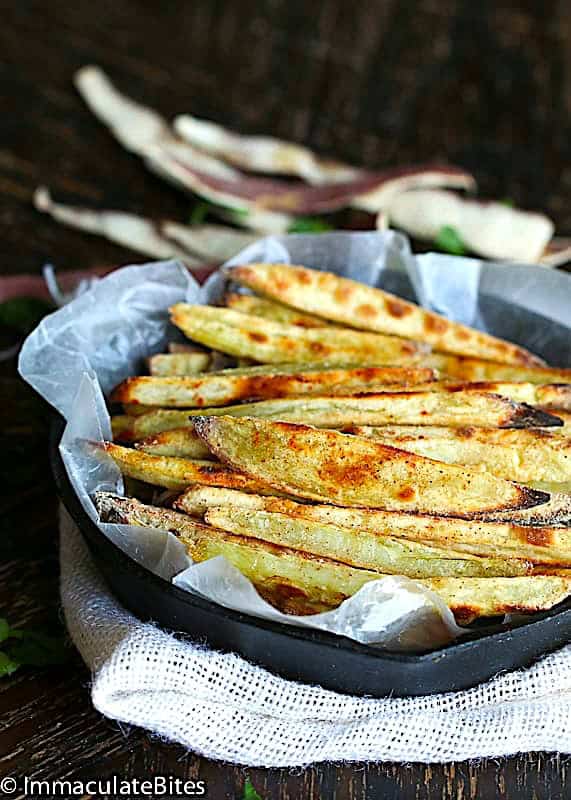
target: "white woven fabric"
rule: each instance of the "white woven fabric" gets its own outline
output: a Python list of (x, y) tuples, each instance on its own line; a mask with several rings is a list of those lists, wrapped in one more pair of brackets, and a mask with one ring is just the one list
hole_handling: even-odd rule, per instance
[(351, 697), (281, 679), (231, 654), (221, 654), (193, 644), (176, 640), (173, 636), (132, 616), (113, 598), (93, 564), (83, 540), (66, 512), (61, 513), (61, 591), (66, 620), (72, 638), (93, 673), (92, 696), (95, 707), (107, 717), (138, 725), (208, 757), (253, 766), (292, 766), (327, 760), (382, 760), (439, 762), (536, 750), (571, 752), (571, 645), (549, 655), (529, 669), (502, 675), (470, 691), (409, 699), (368, 699)]

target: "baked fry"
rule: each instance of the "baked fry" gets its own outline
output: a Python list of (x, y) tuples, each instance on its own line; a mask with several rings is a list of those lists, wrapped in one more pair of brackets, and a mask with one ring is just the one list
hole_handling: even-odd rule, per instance
[(195, 418), (195, 429), (212, 452), (225, 463), (287, 494), (347, 506), (372, 507), (465, 517), (492, 510), (530, 507), (548, 501), (549, 495), (499, 479), (489, 474), (430, 460), (357, 436), (349, 436), (330, 430), (321, 430), (307, 426), (249, 418), (218, 416)]
[(289, 306), (351, 327), (404, 337), (428, 343), (437, 350), (462, 355), (468, 355), (501, 363), (543, 366), (543, 361), (523, 348), (449, 320), (386, 292), (331, 273), (283, 264), (249, 264), (232, 268), (230, 273), (232, 279), (258, 293)]
[(352, 430), (357, 435), (366, 436), (404, 450), (444, 462), (484, 469), (499, 477), (523, 483), (545, 481), (554, 484), (571, 482), (571, 437), (552, 435), (544, 431), (533, 430), (493, 430), (472, 428), (462, 429), (444, 429), (445, 433), (440, 435), (429, 427), (415, 429), (410, 433), (397, 433), (393, 430), (380, 427), (358, 426)]
[(317, 328), (335, 325), (315, 315), (303, 313), (277, 302), (256, 296), (236, 293), (227, 293), (224, 299), (225, 306), (232, 309), (276, 322), (307, 328)]
[(522, 559), (507, 558), (471, 557), (416, 541), (408, 541), (362, 529), (358, 531), (279, 513), (227, 507), (207, 509), (204, 519), (208, 524), (233, 534), (254, 538), (339, 561), (352, 566), (370, 569), (388, 574), (400, 574), (414, 578), (451, 576), (458, 577), (513, 576), (530, 574), (532, 570), (530, 563)]
[(180, 303), (170, 308), (171, 321), (192, 340), (234, 356), (252, 358), (259, 362), (267, 363), (298, 362), (328, 363), (332, 365), (361, 364), (388, 365), (405, 363), (426, 354), (429, 348), (425, 345), (391, 336), (328, 327), (320, 328), (305, 328), (273, 322), (230, 309)]
[(223, 407), (214, 407), (190, 410), (160, 409), (132, 418), (131, 424), (121, 421), (121, 437), (123, 441), (136, 440), (167, 430), (191, 425), (196, 416), (213, 416), (254, 417), (331, 428), (345, 428), (356, 425), (380, 426), (397, 422), (415, 425), (444, 425), (462, 428), (470, 425), (505, 428), (528, 428), (561, 424), (558, 417), (522, 404), (518, 404), (496, 395), (474, 392), (391, 392), (353, 397), (320, 397), (275, 399)]
[(182, 490), (193, 484), (228, 487), (259, 493), (271, 491), (268, 486), (259, 481), (221, 464), (208, 461), (153, 455), (111, 443), (106, 442), (101, 446), (115, 461), (123, 475), (154, 485), (176, 490)]
[(307, 395), (347, 395), (379, 392), (385, 390), (394, 391), (396, 386), (405, 385), (428, 384), (435, 379), (434, 371), (427, 369), (388, 367), (285, 367), (277, 366), (253, 370), (247, 375), (241, 369), (207, 373), (194, 377), (154, 377), (144, 376), (128, 378), (116, 387), (110, 398), (112, 402), (168, 407), (197, 407), (220, 406), (247, 399), (291, 397)]
[(171, 456), (202, 460), (213, 460), (213, 456), (192, 427), (168, 430), (142, 439), (134, 443), (135, 449), (154, 455)]
[(180, 353), (158, 354), (147, 359), (148, 370), (151, 376), (163, 377), (170, 376), (182, 376), (195, 375), (207, 370), (211, 362), (211, 355), (207, 353), (197, 352), (178, 352)]
[(536, 384), (531, 382), (487, 381), (481, 381), (456, 383), (436, 381), (426, 387), (430, 390), (465, 391), (474, 391), (498, 394), (514, 401), (540, 407), (547, 410), (571, 410), (571, 384)]
[(430, 544), (451, 552), (469, 554), (477, 556), (524, 559), (540, 565), (551, 564), (563, 565), (571, 563), (571, 529), (560, 527), (526, 527), (508, 522), (497, 523), (378, 510), (350, 508), (327, 505), (304, 504), (283, 498), (251, 494), (229, 489), (196, 486), (185, 490), (174, 503), (174, 508), (195, 517), (201, 517), (211, 509), (220, 507), (239, 508), (248, 512), (265, 511), (353, 530), (360, 533), (367, 532), (374, 535), (393, 537)]
[(564, 383), (562, 384), (571, 384), (571, 369), (548, 367), (521, 366), (495, 363), (477, 358), (458, 356), (436, 352), (427, 356), (424, 360), (425, 365), (436, 369), (443, 374), (458, 379), (468, 381), (520, 381), (538, 384)]

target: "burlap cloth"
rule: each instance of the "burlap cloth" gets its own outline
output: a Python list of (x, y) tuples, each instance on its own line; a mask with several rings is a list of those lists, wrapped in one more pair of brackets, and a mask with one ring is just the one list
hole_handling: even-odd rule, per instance
[(66, 621), (72, 638), (93, 675), (91, 690), (94, 706), (107, 717), (138, 725), (207, 757), (254, 766), (272, 767), (302, 765), (325, 760), (378, 760), (440, 762), (537, 750), (571, 752), (571, 645), (549, 655), (528, 669), (501, 675), (469, 691), (406, 699), (371, 699), (346, 696), (279, 678), (233, 654), (220, 654), (205, 647), (181, 641), (153, 626), (141, 622), (117, 603), (100, 576), (75, 525), (64, 510), (61, 519), (61, 592)]

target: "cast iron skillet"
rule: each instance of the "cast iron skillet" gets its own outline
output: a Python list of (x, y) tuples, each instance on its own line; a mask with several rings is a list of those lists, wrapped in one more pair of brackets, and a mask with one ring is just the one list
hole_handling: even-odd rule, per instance
[(528, 623), (510, 630), (501, 625), (473, 631), (458, 642), (425, 654), (401, 654), (367, 646), (330, 633), (282, 625), (228, 609), (179, 589), (139, 565), (105, 536), (85, 513), (69, 481), (57, 448), (64, 428), (63, 418), (56, 417), (51, 427), (50, 458), (58, 492), (65, 506), (78, 526), (98, 566), (114, 594), (125, 607), (142, 619), (155, 621), (163, 627), (209, 645), (219, 650), (239, 653), (247, 659), (289, 679), (322, 686), (340, 692), (377, 697), (392, 696), (416, 696), (467, 689), (500, 672), (526, 666), (545, 652), (561, 647), (571, 639), (571, 598), (546, 612), (534, 614)]

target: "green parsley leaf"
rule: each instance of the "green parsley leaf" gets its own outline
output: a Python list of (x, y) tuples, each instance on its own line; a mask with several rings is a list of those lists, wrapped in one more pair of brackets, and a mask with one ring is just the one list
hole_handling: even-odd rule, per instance
[(27, 334), (44, 316), (52, 311), (53, 307), (48, 303), (38, 298), (37, 297), (15, 297), (0, 303), (0, 325), (14, 329), (23, 334)]
[(6, 618), (0, 618), (0, 643), (8, 639), (21, 639), (24, 634), (22, 630), (20, 629), (11, 628)]
[(437, 247), (444, 252), (456, 255), (462, 255), (466, 254), (467, 250), (458, 232), (454, 227), (446, 225), (440, 229), (434, 242)]
[(9, 647), (9, 656), (21, 664), (40, 667), (65, 663), (69, 656), (69, 651), (65, 646), (65, 639), (61, 636), (53, 636), (38, 631), (24, 630), (19, 642)]
[(504, 205), (510, 207), (514, 207), (515, 204), (513, 199), (512, 199), (508, 197), (500, 200), (499, 202)]
[(287, 232), (290, 233), (318, 233), (332, 231), (333, 227), (325, 221), (316, 217), (299, 217), (289, 226)]
[(0, 652), (0, 677), (6, 677), (12, 674), (19, 668), (20, 664), (5, 653)]
[(257, 792), (248, 777), (244, 785), (243, 800), (262, 800), (261, 796)]

